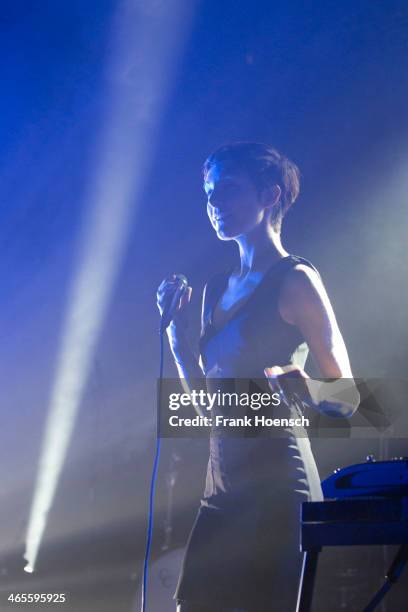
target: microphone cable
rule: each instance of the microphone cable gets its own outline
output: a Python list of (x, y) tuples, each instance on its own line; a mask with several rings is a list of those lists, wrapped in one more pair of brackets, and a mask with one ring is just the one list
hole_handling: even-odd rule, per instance
[[(153, 534), (154, 497), (159, 463), (161, 444), (158, 427), (157, 427), (156, 434), (156, 441), (154, 459), (150, 485), (147, 534), (143, 570), (141, 612), (146, 612), (148, 579), (148, 567)], [(160, 345), (160, 360), (159, 375), (157, 397), (156, 424), (158, 426), (162, 394), (162, 387), (164, 364), (164, 333), (171, 320), (171, 313), (177, 302), (185, 291), (188, 285), (187, 278), (181, 274), (173, 275), (177, 279), (178, 285), (171, 301), (163, 311), (160, 323), (159, 331)]]
[[(156, 431), (156, 441), (154, 458), (150, 486), (149, 499), (148, 522), (144, 561), (143, 566), (142, 596), (141, 607), (141, 612), (146, 612), (147, 608), (148, 567), (153, 534), (154, 497), (160, 456), (161, 440), (158, 429)], [(160, 343), (160, 362), (158, 388), (157, 401), (157, 410), (156, 417), (158, 420), (161, 402), (164, 359), (164, 341), (163, 343), (164, 330), (162, 324), (159, 331)]]

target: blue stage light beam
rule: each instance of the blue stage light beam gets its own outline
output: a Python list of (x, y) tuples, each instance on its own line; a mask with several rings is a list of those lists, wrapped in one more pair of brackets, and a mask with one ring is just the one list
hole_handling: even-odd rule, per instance
[(113, 19), (111, 54), (106, 77), (106, 108), (98, 143), (94, 173), (91, 178), (85, 201), (86, 213), (80, 238), (76, 271), (73, 276), (61, 341), (56, 373), (50, 399), (26, 537), (26, 572), (33, 572), (74, 427), (96, 346), (127, 241), (130, 226), (135, 213), (154, 150), (162, 110), (170, 91), (177, 62), (192, 21), (194, 4), (192, 0), (129, 0), (119, 4)]

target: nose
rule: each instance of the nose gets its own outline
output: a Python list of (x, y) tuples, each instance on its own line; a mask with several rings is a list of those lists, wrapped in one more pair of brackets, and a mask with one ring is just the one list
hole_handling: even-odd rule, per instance
[(216, 199), (214, 193), (215, 192), (210, 192), (212, 193), (208, 194), (207, 199), (208, 204), (213, 208), (214, 208)]

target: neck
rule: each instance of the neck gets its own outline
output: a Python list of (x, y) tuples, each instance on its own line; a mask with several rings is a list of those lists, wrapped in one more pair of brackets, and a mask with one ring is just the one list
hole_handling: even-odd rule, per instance
[(253, 271), (263, 271), (274, 262), (288, 255), (282, 245), (280, 233), (275, 231), (270, 227), (260, 227), (258, 226), (255, 231), (239, 236), (235, 239), (239, 247), (240, 261), (240, 276), (244, 276)]

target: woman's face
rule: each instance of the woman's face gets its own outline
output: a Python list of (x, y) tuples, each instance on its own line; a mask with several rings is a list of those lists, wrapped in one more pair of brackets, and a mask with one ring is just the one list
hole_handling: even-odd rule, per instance
[(265, 212), (265, 206), (262, 202), (255, 185), (245, 172), (229, 170), (220, 166), (214, 166), (209, 170), (204, 183), (204, 189), (207, 195), (207, 213), (214, 229), (221, 240), (229, 240), (249, 232), (262, 222)]

